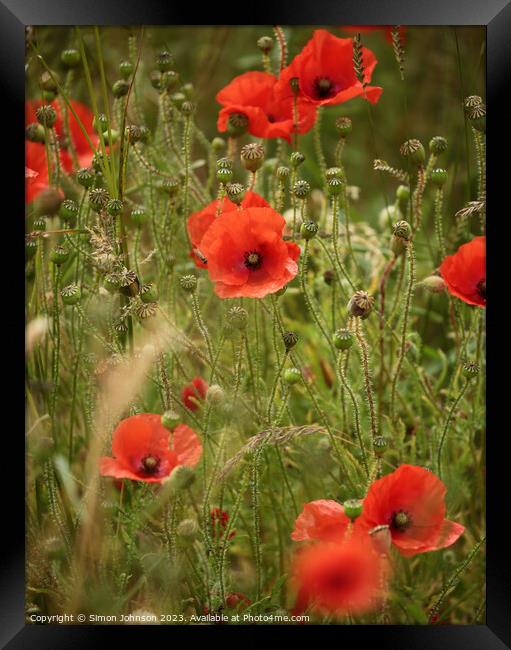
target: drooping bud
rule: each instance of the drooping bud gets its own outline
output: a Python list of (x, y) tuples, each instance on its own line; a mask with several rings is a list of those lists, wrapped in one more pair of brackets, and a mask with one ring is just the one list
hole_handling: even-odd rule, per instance
[(228, 197), (231, 201), (237, 205), (241, 204), (244, 198), (245, 194), (245, 187), (238, 183), (228, 183), (226, 186), (226, 192)]
[(249, 143), (242, 147), (240, 154), (241, 163), (248, 171), (255, 172), (260, 168), (264, 161), (265, 155), (264, 149), (262, 145), (258, 143)]
[(295, 332), (291, 331), (285, 331), (282, 336), (284, 344), (286, 351), (290, 351), (291, 349), (295, 347), (298, 342), (299, 338)]
[(358, 290), (350, 299), (348, 303), (347, 308), (350, 314), (355, 317), (359, 317), (365, 320), (370, 315), (375, 301), (374, 297), (369, 295), (366, 291)]
[(350, 348), (353, 344), (354, 340), (354, 336), (352, 332), (345, 328), (341, 328), (336, 331), (334, 335), (334, 344), (336, 348), (342, 350), (346, 350)]
[(318, 226), (316, 222), (312, 221), (306, 221), (301, 224), (300, 231), (301, 236), (306, 240), (310, 240), (315, 237), (318, 231)]
[(362, 514), (363, 508), (363, 501), (359, 499), (351, 499), (344, 501), (343, 506), (344, 512), (349, 519), (353, 522)]
[(337, 130), (341, 138), (346, 138), (352, 131), (352, 120), (348, 117), (340, 117), (336, 119), (335, 125)]
[(423, 164), (425, 160), (425, 151), (423, 146), (421, 142), (417, 139), (411, 139), (406, 141), (401, 145), (400, 149), (400, 153), (414, 164), (418, 165), (418, 166)]
[(186, 275), (179, 278), (180, 285), (183, 290), (188, 293), (194, 293), (197, 287), (197, 277), (194, 275)]
[(232, 327), (236, 329), (241, 330), (245, 329), (247, 324), (248, 318), (248, 314), (247, 310), (238, 306), (234, 306), (229, 309), (227, 316), (228, 321)]
[(81, 291), (79, 286), (75, 284), (71, 284), (61, 289), (61, 294), (62, 302), (66, 305), (73, 305), (77, 304), (80, 300), (81, 296)]
[(286, 383), (290, 385), (294, 385), (300, 381), (302, 374), (298, 368), (289, 368), (284, 371), (283, 379)]

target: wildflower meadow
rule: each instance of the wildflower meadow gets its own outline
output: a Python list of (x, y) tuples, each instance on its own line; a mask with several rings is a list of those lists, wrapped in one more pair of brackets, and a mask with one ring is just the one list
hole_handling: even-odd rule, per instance
[(482, 27), (332, 26), (33, 27), (27, 29), (25, 162), (26, 208), (26, 618), (29, 623), (52, 623), (64, 615), (85, 624), (290, 624), (473, 624), (485, 621), (485, 309), (486, 305), (485, 170), (485, 32)]

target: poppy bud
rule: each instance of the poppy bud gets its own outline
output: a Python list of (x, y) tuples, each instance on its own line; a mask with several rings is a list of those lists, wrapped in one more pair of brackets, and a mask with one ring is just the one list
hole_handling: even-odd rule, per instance
[(61, 53), (60, 59), (63, 65), (68, 68), (74, 68), (79, 64), (80, 60), (80, 54), (78, 50), (73, 48), (65, 49)]
[(174, 63), (174, 59), (172, 54), (168, 50), (163, 50), (158, 53), (155, 58), (156, 64), (158, 68), (161, 72), (165, 72), (170, 70)]
[(119, 71), (121, 75), (124, 79), (128, 79), (133, 72), (134, 67), (132, 63), (127, 60), (125, 60), (120, 62), (119, 67)]
[(65, 287), (61, 290), (61, 294), (62, 302), (66, 305), (74, 305), (78, 303), (81, 297), (81, 291), (78, 285), (72, 284)]
[(347, 308), (351, 315), (355, 317), (359, 317), (365, 320), (371, 313), (374, 303), (374, 297), (369, 295), (366, 291), (359, 290), (352, 296), (348, 303)]
[(285, 382), (290, 385), (294, 385), (299, 382), (302, 376), (301, 371), (297, 368), (289, 368), (285, 370), (283, 377)]
[(404, 185), (399, 185), (396, 191), (396, 198), (399, 200), (403, 202), (407, 202), (409, 200), (410, 194), (410, 189), (408, 186)]
[(318, 231), (318, 225), (313, 221), (306, 221), (301, 224), (300, 231), (301, 236), (305, 239), (309, 240), (315, 237)]
[(36, 117), (39, 123), (45, 127), (52, 128), (55, 124), (57, 118), (55, 109), (50, 105), (44, 105), (37, 108), (36, 113)]
[(337, 131), (342, 138), (346, 138), (352, 131), (352, 120), (348, 117), (340, 117), (336, 119), (335, 124)]
[(362, 514), (363, 506), (363, 501), (358, 499), (350, 499), (343, 502), (343, 508), (344, 512), (349, 519), (353, 522)]
[(249, 143), (242, 147), (240, 154), (241, 163), (248, 171), (255, 172), (260, 168), (264, 161), (265, 155), (264, 149), (262, 145), (258, 143)]
[(276, 171), (277, 178), (282, 181), (289, 177), (290, 172), (289, 168), (285, 166), (279, 166)]
[(140, 206), (131, 210), (131, 218), (134, 224), (140, 227), (147, 219), (147, 215), (144, 207)]
[(292, 331), (285, 331), (282, 336), (284, 344), (286, 351), (290, 351), (291, 349), (295, 347), (299, 339), (298, 335)]
[(199, 531), (199, 527), (197, 521), (194, 519), (185, 519), (178, 524), (177, 529), (177, 535), (182, 538), (186, 540), (192, 540), (198, 537)]
[(172, 472), (168, 480), (168, 482), (173, 490), (177, 491), (189, 488), (193, 484), (195, 480), (195, 473), (193, 469), (185, 465), (178, 465)]
[(385, 452), (387, 445), (387, 439), (383, 436), (376, 436), (373, 441), (373, 448), (374, 452), (377, 457), (381, 457)]
[(70, 253), (69, 253), (68, 249), (61, 245), (57, 245), (53, 250), (50, 255), (51, 262), (57, 266), (64, 264), (68, 258)]
[(439, 187), (441, 187), (446, 183), (448, 176), (446, 169), (436, 168), (431, 171), (430, 179), (433, 184)]
[(178, 193), (181, 186), (180, 180), (176, 176), (171, 178), (165, 178), (160, 185), (160, 189), (171, 197), (175, 197)]
[(102, 188), (97, 188), (91, 190), (89, 194), (89, 205), (94, 211), (98, 213), (105, 208), (108, 203), (109, 199), (109, 195), (106, 189)]
[(196, 108), (195, 104), (193, 102), (189, 101), (184, 101), (182, 105), (181, 106), (181, 112), (185, 117), (189, 117), (190, 116), (195, 112)]
[(248, 318), (248, 314), (247, 310), (243, 308), (238, 306), (231, 307), (228, 312), (228, 320), (231, 326), (237, 329), (241, 330), (245, 329), (247, 324)]
[(305, 158), (304, 154), (298, 151), (296, 151), (291, 154), (290, 159), (291, 165), (295, 168), (296, 168), (302, 164), (305, 160)]
[(63, 221), (69, 222), (73, 223), (78, 215), (78, 206), (74, 200), (70, 199), (65, 199), (62, 203), (59, 209), (59, 215)]
[(244, 198), (245, 194), (245, 190), (244, 186), (238, 183), (228, 183), (226, 186), (227, 195), (230, 200), (237, 205), (241, 204)]
[(105, 131), (103, 134), (103, 139), (106, 145), (109, 146), (115, 143), (119, 138), (119, 131), (115, 129), (110, 129), (110, 131)]
[(400, 148), (400, 154), (407, 158), (413, 163), (419, 166), (423, 164), (425, 160), (425, 151), (423, 146), (421, 142), (417, 139), (411, 139), (404, 142)]
[(157, 287), (153, 283), (147, 284), (142, 286), (140, 290), (140, 296), (141, 300), (145, 303), (156, 302), (159, 296)]
[(353, 344), (354, 340), (354, 336), (352, 332), (345, 328), (341, 328), (335, 332), (334, 337), (334, 344), (336, 348), (342, 350), (346, 350), (350, 348)]
[(438, 155), (446, 151), (448, 144), (446, 138), (439, 136), (435, 136), (430, 140), (429, 145), (430, 150), (433, 154)]
[(338, 195), (342, 192), (344, 185), (343, 181), (337, 177), (332, 177), (327, 180), (327, 185), (328, 193), (332, 196)]
[(181, 287), (185, 292), (190, 293), (194, 293), (197, 287), (197, 277), (194, 275), (186, 275), (181, 277), (179, 281)]
[(418, 285), (424, 287), (428, 291), (432, 293), (439, 293), (443, 292), (446, 288), (446, 284), (444, 280), (441, 276), (435, 275), (431, 275), (426, 278)]
[(115, 98), (120, 98), (124, 96), (128, 93), (130, 85), (125, 79), (116, 80), (112, 86), (112, 92)]
[(110, 199), (106, 205), (106, 209), (109, 215), (115, 217), (120, 215), (123, 209), (123, 202), (118, 199)]
[(242, 113), (231, 113), (228, 119), (227, 130), (229, 135), (234, 138), (239, 137), (244, 134), (247, 130), (248, 125), (249, 121), (248, 117)]
[(215, 404), (222, 404), (225, 398), (225, 393), (222, 387), (217, 384), (213, 384), (207, 389), (206, 398), (210, 403)]
[(219, 137), (214, 137), (211, 143), (212, 150), (216, 153), (219, 153), (225, 150), (226, 146), (225, 140)]
[(463, 365), (463, 374), (466, 379), (471, 379), (476, 378), (479, 373), (479, 369), (480, 371), (479, 365), (473, 362), (468, 362)]
[(168, 409), (161, 417), (161, 422), (163, 426), (171, 431), (179, 424), (180, 420), (180, 415), (175, 412)]
[(96, 117), (94, 117), (93, 122), (93, 127), (97, 134), (107, 131), (108, 127), (108, 120), (105, 114), (101, 113)]
[(274, 43), (272, 38), (268, 36), (263, 36), (257, 40), (257, 45), (260, 50), (265, 54), (267, 54), (273, 49)]
[(299, 180), (295, 182), (293, 188), (293, 192), (296, 197), (300, 199), (304, 199), (310, 194), (311, 190), (310, 184), (304, 180)]
[(25, 135), (26, 139), (32, 142), (43, 143), (45, 142), (45, 134), (44, 127), (40, 124), (36, 122), (28, 124), (25, 130)]

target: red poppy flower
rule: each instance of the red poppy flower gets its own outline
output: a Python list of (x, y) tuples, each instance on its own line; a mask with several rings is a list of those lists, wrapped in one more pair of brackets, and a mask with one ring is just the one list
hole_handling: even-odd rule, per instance
[(229, 608), (245, 609), (249, 605), (253, 603), (248, 597), (243, 594), (239, 592), (232, 592), (227, 595), (226, 599), (226, 603)]
[[(220, 132), (226, 132), (229, 118), (231, 114), (242, 114), (248, 118), (247, 131), (256, 137), (271, 138), (281, 137), (289, 141), (294, 130), (293, 109), (293, 99), (289, 87), (283, 88), (274, 75), (264, 72), (254, 71), (242, 74), (236, 77), (216, 95), (216, 99), (223, 107), (218, 115), (217, 127)], [(302, 98), (298, 98), (297, 105), (297, 132), (302, 134), (308, 132), (314, 124), (316, 112), (315, 107)]]
[[(377, 32), (381, 31), (384, 32), (385, 38), (388, 42), (392, 44), (392, 31), (395, 27), (391, 25), (350, 25), (348, 26), (342, 26), (341, 29), (346, 32), (355, 34), (358, 33), (362, 34), (367, 33)], [(403, 26), (399, 26), (398, 31), (402, 42), (404, 41), (405, 37), (406, 28)]]
[[(211, 510), (210, 517), (211, 515), (212, 535), (213, 539), (220, 539), (223, 537), (228, 525), (229, 517), (228, 513), (217, 507)], [(228, 538), (229, 540), (233, 538), (236, 534), (236, 530), (233, 530), (229, 533)]]
[(261, 298), (280, 289), (296, 276), (298, 268), (296, 261), (301, 253), (297, 244), (285, 242), (283, 236), (285, 225), (285, 219), (271, 208), (247, 208), (226, 213), (212, 223), (202, 239), (200, 246), (202, 253), (208, 261), (208, 270), (210, 277), (215, 283), (215, 292), (222, 298), (246, 297)]
[[(65, 109), (68, 114), (69, 131), (73, 147), (78, 159), (78, 163), (80, 167), (86, 167), (90, 166), (95, 151), (91, 149), (90, 145), (73, 114), (66, 105)], [(87, 106), (78, 101), (70, 100), (70, 103), (79, 119), (84, 127), (94, 147), (98, 145), (99, 139), (93, 128), (93, 124), (94, 114)], [(63, 113), (60, 102), (54, 100), (51, 104), (56, 112), (57, 118), (55, 124), (55, 129), (58, 137), (61, 150), (65, 153), (70, 154), (70, 147), (65, 137)], [(39, 100), (25, 101), (25, 126), (36, 121), (36, 110), (42, 105), (47, 103)], [(72, 171), (71, 158), (66, 158), (66, 171)]]
[(295, 541), (309, 541), (311, 540), (329, 542), (340, 542), (343, 538), (350, 521), (344, 513), (342, 505), (332, 500), (318, 500), (304, 504), (302, 511), (295, 521), (295, 527), (290, 537)]
[(292, 570), (293, 580), (298, 590), (297, 598), (294, 610), (295, 615), (304, 611), (309, 607), (322, 614), (330, 613), (335, 615), (352, 614), (362, 614), (376, 607), (382, 597), (381, 587), (382, 571), (386, 570), (381, 559), (373, 550), (369, 541), (355, 536), (341, 544), (315, 544), (301, 550), (294, 559)]
[(374, 482), (371, 486), (365, 499), (361, 517), (356, 520), (356, 526), (370, 530), (379, 525), (389, 525), (392, 542), (403, 556), (409, 557), (420, 553), (437, 550), (452, 545), (464, 531), (464, 527), (445, 518), (446, 509), (445, 502), (446, 487), (438, 477), (428, 470), (413, 465), (401, 465), (397, 470)]
[(25, 202), (30, 203), (43, 191), (47, 189), (49, 185), (47, 161), (45, 147), (43, 144), (26, 141), (25, 144)]
[(482, 307), (486, 306), (486, 236), (480, 236), (472, 239), (469, 243), (461, 245), (455, 254), (445, 257), (439, 269), (450, 293), (469, 304)]
[[(200, 245), (202, 239), (205, 233), (217, 217), (217, 211), (220, 203), (220, 214), (236, 210), (238, 206), (226, 197), (220, 201), (214, 200), (201, 210), (193, 213), (188, 217), (187, 224), (187, 229), (193, 248), (190, 254), (198, 268), (207, 268), (207, 261), (201, 252)], [(242, 208), (253, 207), (270, 207), (269, 203), (262, 197), (256, 193), (251, 191), (247, 191), (241, 205)]]
[(208, 386), (207, 382), (200, 377), (195, 377), (192, 381), (184, 386), (181, 393), (181, 400), (186, 408), (195, 412), (199, 407), (198, 401), (203, 401), (206, 397)]
[(103, 456), (100, 460), (100, 473), (104, 476), (142, 481), (150, 483), (161, 483), (168, 479), (175, 468), (180, 465), (195, 466), (198, 462), (202, 453), (202, 446), (196, 433), (186, 425), (180, 423), (172, 433), (161, 424), (161, 416), (156, 414), (143, 413), (122, 420), (114, 431), (112, 442), (112, 451), (115, 458)]
[[(298, 78), (301, 95), (306, 99), (317, 105), (338, 105), (360, 95), (373, 103), (377, 102), (382, 92), (382, 88), (368, 85), (364, 88), (362, 84), (356, 77), (353, 62), (353, 39), (336, 37), (325, 30), (320, 29), (314, 31), (312, 39), (306, 44), (301, 53), (296, 56), (289, 66), (282, 71), (279, 83), (282, 87), (282, 93), (289, 83), (292, 78)], [(364, 82), (369, 83), (377, 61), (373, 52), (363, 46)]]

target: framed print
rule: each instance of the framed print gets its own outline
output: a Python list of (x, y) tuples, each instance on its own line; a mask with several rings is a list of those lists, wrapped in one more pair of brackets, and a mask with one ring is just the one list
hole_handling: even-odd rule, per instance
[[(228, 24), (220, 25), (214, 11), (177, 8), (154, 2), (94, 5), (1, 1), (4, 102), (13, 106), (4, 119), (6, 194), (14, 203), (4, 217), (5, 242), (12, 241), (14, 275), (24, 286), (5, 291), (25, 304), (4, 309), (12, 340), (11, 314), (24, 313), (24, 407), (17, 387), (5, 410), (24, 412), (24, 444), (17, 424), (11, 426), (6, 497), (18, 504), (5, 539), (0, 610), (3, 648), (89, 647), (101, 640), (178, 634), (180, 639), (240, 635), (248, 644), (268, 634), (338, 635), (338, 641), (374, 640), (388, 648), (506, 648), (511, 639), (506, 612), (509, 577), (501, 499), (506, 456), (496, 442), (501, 424), (492, 420), (507, 401), (486, 371), (498, 354), (497, 319), (486, 297), (487, 218), (505, 205), (506, 169), (492, 154), (505, 148), (506, 123), (497, 116), (509, 76), (511, 8), (504, 2), (318, 4), (224, 10)], [(501, 218), (498, 238), (488, 229), (490, 278), (496, 241), (506, 245)], [(25, 166), (25, 191), (20, 182), (21, 156)], [(16, 229), (23, 208), (24, 233)]]

